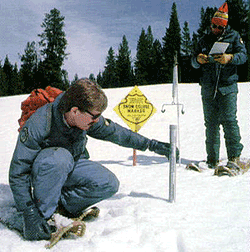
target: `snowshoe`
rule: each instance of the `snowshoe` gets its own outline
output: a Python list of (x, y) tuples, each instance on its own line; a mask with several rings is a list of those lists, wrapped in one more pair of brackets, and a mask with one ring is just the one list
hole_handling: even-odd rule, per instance
[(191, 163), (187, 165), (186, 168), (186, 169), (191, 170), (192, 170), (196, 171), (201, 172), (201, 170), (199, 166), (199, 164)]
[(48, 244), (45, 245), (46, 248), (49, 249), (53, 247), (61, 238), (72, 238), (81, 237), (85, 234), (86, 228), (86, 224), (82, 221), (76, 221), (69, 219), (68, 218), (58, 214), (54, 214), (51, 221), (55, 223), (50, 223), (50, 225), (55, 226), (56, 232), (52, 233), (51, 238)]
[(237, 159), (233, 161), (228, 161), (226, 165), (226, 166), (221, 165), (216, 168), (214, 174), (214, 175), (218, 176), (222, 176), (226, 175), (231, 177), (244, 174), (244, 173), (248, 171), (250, 167), (250, 159), (246, 161)]
[(85, 220), (86, 221), (88, 221), (97, 218), (99, 215), (100, 211), (98, 207), (91, 207), (82, 213), (79, 217), (75, 218), (69, 218), (62, 215), (58, 213), (55, 213), (52, 217), (52, 219), (48, 222), (50, 225), (55, 227), (56, 231), (52, 233), (51, 238), (48, 244), (45, 245), (46, 248), (49, 249), (53, 247), (61, 238), (74, 238), (81, 237), (85, 234), (86, 228)]
[(230, 176), (235, 176), (239, 174), (239, 170), (237, 166), (237, 168), (230, 168), (226, 166), (218, 166), (215, 170), (214, 175), (219, 176), (227, 175)]
[(92, 207), (83, 212), (80, 216), (76, 218), (71, 218), (74, 220), (89, 221), (90, 221), (98, 217), (100, 212), (100, 209), (98, 207), (94, 206), (95, 207)]
[(209, 168), (210, 168), (206, 162), (204, 161), (195, 161), (197, 162), (192, 162), (186, 165), (186, 169), (195, 171), (199, 172), (203, 172), (203, 171), (208, 169)]

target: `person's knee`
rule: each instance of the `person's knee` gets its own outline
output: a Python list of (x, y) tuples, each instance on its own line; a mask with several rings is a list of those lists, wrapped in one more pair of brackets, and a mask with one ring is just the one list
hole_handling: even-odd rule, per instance
[(95, 179), (94, 177), (93, 179), (83, 186), (85, 187), (87, 186), (89, 191), (91, 194), (104, 199), (104, 198), (108, 198), (115, 194), (118, 191), (120, 182), (119, 181), (115, 175), (110, 171), (105, 168), (105, 169), (103, 173), (103, 169)]
[(111, 177), (112, 177), (110, 180), (110, 185), (109, 183), (110, 190), (109, 190), (111, 195), (109, 196), (111, 196), (118, 192), (120, 183), (116, 176), (112, 173)]
[(52, 148), (47, 148), (42, 150), (37, 157), (34, 162), (33, 167), (33, 172), (37, 171), (41, 172), (43, 170), (50, 171), (48, 170), (60, 171), (61, 174), (65, 173), (68, 174), (73, 169), (74, 161), (73, 157), (69, 151), (67, 149), (58, 147), (50, 147)]
[(98, 171), (100, 171), (99, 176), (95, 182), (98, 184), (99, 184), (99, 190), (104, 193), (106, 197), (110, 197), (118, 191), (120, 182), (119, 181), (115, 174), (106, 168), (105, 167), (101, 167), (103, 168)]

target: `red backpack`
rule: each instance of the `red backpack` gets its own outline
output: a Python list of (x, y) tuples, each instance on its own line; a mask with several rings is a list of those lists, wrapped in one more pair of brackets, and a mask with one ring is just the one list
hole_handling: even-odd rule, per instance
[(22, 128), (28, 119), (32, 114), (36, 112), (37, 109), (45, 105), (45, 104), (53, 102), (57, 96), (63, 92), (62, 90), (49, 86), (44, 90), (45, 89), (36, 89), (32, 91), (28, 98), (21, 103), (21, 108), (22, 112), (21, 117), (18, 121), (18, 122), (20, 126), (18, 130), (20, 132)]

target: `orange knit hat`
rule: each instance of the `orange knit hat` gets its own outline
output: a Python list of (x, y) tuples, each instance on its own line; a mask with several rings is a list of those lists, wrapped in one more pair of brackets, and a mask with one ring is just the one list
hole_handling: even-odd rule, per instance
[(228, 6), (226, 2), (215, 12), (215, 13), (211, 21), (212, 24), (215, 24), (219, 26), (226, 27), (228, 22)]

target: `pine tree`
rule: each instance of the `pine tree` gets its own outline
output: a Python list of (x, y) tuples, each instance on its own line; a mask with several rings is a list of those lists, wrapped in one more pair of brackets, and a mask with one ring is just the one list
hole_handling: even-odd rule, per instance
[(41, 54), (43, 57), (42, 61), (39, 64), (39, 73), (41, 80), (41, 86), (45, 87), (48, 85), (52, 85), (59, 88), (65, 90), (67, 84), (63, 79), (63, 73), (61, 68), (63, 64), (64, 60), (67, 56), (66, 52), (65, 52), (67, 44), (66, 36), (63, 30), (64, 26), (64, 17), (60, 15), (60, 11), (54, 8), (50, 12), (50, 13), (45, 15), (45, 19), (41, 26), (44, 30), (44, 32), (38, 35), (41, 39), (39, 45), (42, 47)]
[(29, 93), (34, 89), (38, 87), (37, 86), (35, 78), (37, 70), (38, 64), (38, 53), (36, 49), (36, 45), (34, 41), (32, 43), (28, 42), (23, 55), (21, 55), (21, 64), (20, 71), (22, 80), (24, 84), (24, 92)]
[(117, 86), (118, 82), (117, 70), (116, 63), (115, 55), (114, 51), (112, 47), (110, 47), (106, 61), (105, 69), (102, 76), (102, 87), (105, 88), (112, 88)]
[(5, 88), (6, 92), (6, 95), (13, 95), (12, 91), (11, 82), (13, 71), (13, 66), (10, 62), (8, 56), (8, 54), (5, 59), (5, 61), (3, 67), (3, 71), (6, 77), (6, 84), (5, 82), (6, 90)]
[(205, 12), (203, 6), (201, 9), (200, 23), (199, 26), (197, 33), (198, 33), (198, 36), (199, 40), (202, 36), (210, 31), (211, 20), (215, 13), (217, 9), (215, 6), (214, 8), (208, 7), (207, 6), (206, 10)]
[(69, 88), (70, 84), (70, 82), (68, 76), (68, 72), (64, 69), (61, 70), (62, 74), (62, 85), (61, 85), (63, 90), (67, 90)]
[(74, 77), (73, 81), (71, 81), (71, 85), (74, 85), (79, 79), (77, 74), (75, 74)]
[(148, 53), (147, 59), (148, 57), (148, 63), (146, 67), (147, 72), (148, 74), (146, 79), (149, 85), (150, 84), (155, 83), (154, 74), (153, 64), (156, 59), (154, 59), (153, 50), (154, 42), (154, 38), (152, 33), (152, 29), (151, 26), (148, 26), (146, 37), (147, 42), (148, 46), (147, 55)]
[(194, 32), (193, 31), (192, 40), (192, 53), (196, 47), (197, 49), (198, 41), (199, 41), (198, 34)]
[(119, 47), (118, 52), (117, 61), (116, 59), (117, 72), (118, 82), (118, 86), (122, 87), (127, 86), (133, 86), (134, 84), (133, 72), (132, 68), (131, 57), (131, 52), (129, 49), (128, 42), (125, 35), (124, 35), (122, 39), (122, 42)]
[(148, 76), (147, 67), (149, 60), (149, 46), (146, 33), (144, 29), (142, 28), (141, 34), (138, 41), (137, 46), (137, 51), (135, 65), (135, 76), (137, 84), (138, 85), (143, 85), (147, 84), (147, 80)]
[(24, 84), (22, 80), (21, 81), (20, 73), (18, 69), (17, 63), (15, 63), (12, 73), (11, 80), (10, 79), (11, 87), (10, 85), (11, 93), (11, 94), (16, 95), (25, 93), (24, 92)]
[(0, 97), (3, 96), (9, 95), (8, 94), (8, 87), (7, 82), (7, 78), (0, 61)]
[(159, 40), (157, 39), (156, 39), (153, 44), (152, 53), (152, 66), (151, 70), (152, 74), (151, 73), (152, 79), (153, 81), (150, 83), (163, 83), (164, 81), (164, 71), (163, 73), (164, 66), (163, 53), (162, 46)]
[(97, 82), (102, 88), (103, 86), (103, 79), (102, 74), (100, 71), (97, 76)]
[[(248, 21), (249, 11), (249, 3), (248, 3), (242, 0), (227, 0), (229, 12), (228, 14), (229, 16), (228, 24), (235, 30), (239, 32), (247, 48), (248, 48), (249, 40), (249, 25)], [(248, 58), (248, 63), (245, 63), (245, 64), (238, 67), (238, 73), (240, 78), (239, 80), (241, 81), (245, 81), (250, 79), (248, 77), (250, 69), (249, 62), (250, 62)], [(248, 51), (248, 57), (249, 57), (249, 49)]]
[(96, 81), (95, 77), (93, 73), (92, 72), (89, 76), (89, 79), (92, 81)]
[(248, 30), (248, 21), (247, 23), (248, 15), (247, 17), (248, 13), (247, 3), (242, 0), (227, 0), (229, 12), (229, 18), (228, 23), (232, 28), (240, 33), (244, 41), (246, 41), (247, 34)]
[(163, 52), (165, 64), (165, 81), (169, 81), (172, 82), (173, 67), (174, 61), (174, 57), (177, 51), (178, 56), (180, 54), (181, 38), (181, 32), (180, 25), (178, 20), (177, 9), (176, 3), (173, 3), (169, 26), (170, 27), (166, 29), (166, 33), (164, 37), (163, 38)]
[(182, 33), (181, 44), (181, 56), (179, 59), (179, 68), (180, 78), (181, 82), (190, 82), (191, 78), (190, 77), (191, 70), (192, 68), (190, 63), (192, 52), (192, 42), (191, 40), (189, 26), (187, 21), (185, 21)]
[(154, 60), (153, 49), (154, 40), (151, 27), (150, 25), (147, 30), (147, 34), (143, 28), (137, 45), (137, 51), (135, 65), (135, 74), (136, 80), (138, 85), (146, 84), (150, 84), (155, 82), (155, 76), (153, 68), (153, 64), (156, 60), (155, 58)]
[(191, 39), (190, 34), (189, 26), (187, 21), (184, 22), (184, 27), (183, 29), (181, 43), (182, 41), (181, 46), (181, 54), (185, 56), (190, 56), (192, 52), (192, 43)]

